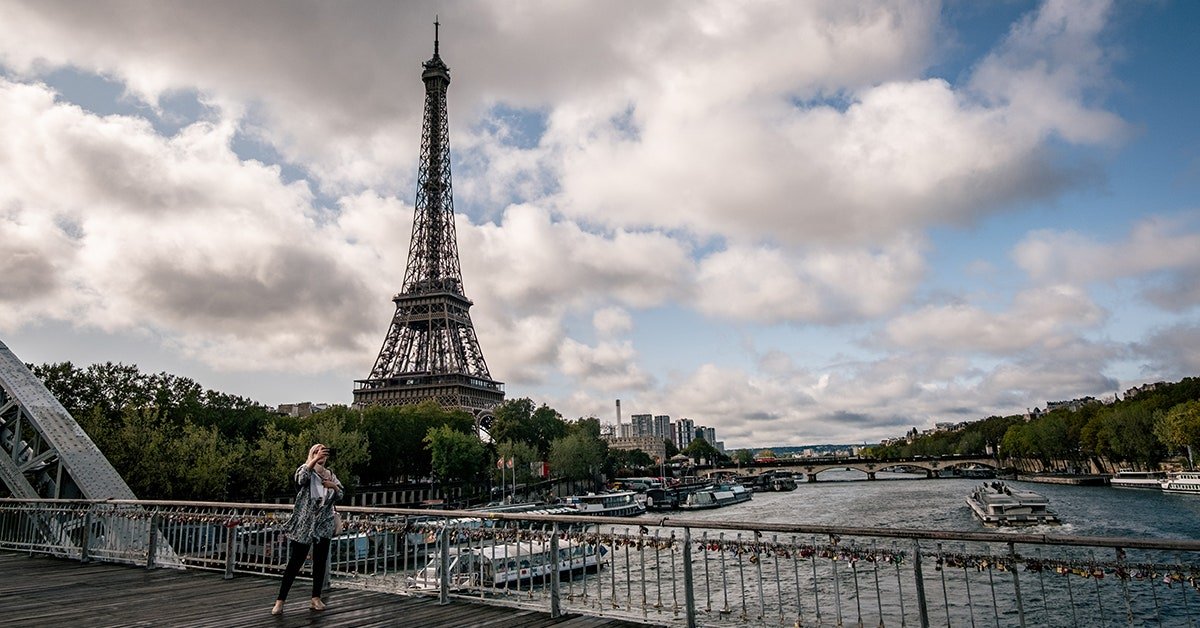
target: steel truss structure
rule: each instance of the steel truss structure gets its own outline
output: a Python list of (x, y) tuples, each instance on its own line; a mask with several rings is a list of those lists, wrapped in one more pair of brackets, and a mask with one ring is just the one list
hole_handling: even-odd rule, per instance
[(443, 407), (462, 409), (474, 414), (477, 426), (488, 427), (492, 409), (504, 399), (503, 383), (491, 378), (468, 311), (473, 304), (464, 293), (455, 231), (446, 99), (450, 71), (440, 57), (436, 30), (433, 57), (422, 65), (425, 93), (421, 155), (410, 249), (402, 291), (392, 298), (397, 308), (369, 378), (355, 381), (354, 400), (355, 407), (411, 405), (431, 399)]
[(4, 343), (0, 341), (0, 473), (11, 496), (25, 498), (137, 499), (135, 495), (93, 442), (59, 402)]

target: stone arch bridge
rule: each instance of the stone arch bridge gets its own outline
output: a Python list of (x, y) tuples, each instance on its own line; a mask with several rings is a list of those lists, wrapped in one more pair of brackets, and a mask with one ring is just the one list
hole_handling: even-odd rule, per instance
[(877, 471), (905, 471), (924, 470), (927, 478), (935, 478), (940, 470), (962, 467), (984, 467), (996, 470), (1000, 465), (995, 459), (984, 456), (967, 456), (952, 455), (946, 456), (900, 458), (894, 459), (850, 458), (785, 459), (768, 462), (759, 462), (737, 467), (728, 465), (698, 470), (697, 475), (708, 477), (732, 473), (758, 475), (771, 471), (789, 471), (795, 474), (804, 474), (809, 482), (816, 482), (819, 474), (825, 471), (847, 469), (857, 470), (866, 474), (868, 480), (875, 480)]

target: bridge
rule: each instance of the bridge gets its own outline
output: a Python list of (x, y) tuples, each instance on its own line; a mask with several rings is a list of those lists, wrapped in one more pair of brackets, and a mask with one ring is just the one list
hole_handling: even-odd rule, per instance
[(869, 480), (876, 480), (878, 471), (905, 471), (924, 470), (927, 478), (935, 478), (940, 470), (964, 467), (985, 467), (991, 469), (999, 468), (999, 464), (994, 458), (979, 456), (948, 455), (944, 456), (885, 459), (849, 457), (809, 458), (784, 459), (732, 466), (727, 464), (699, 470), (697, 474), (706, 477), (735, 473), (761, 474), (770, 471), (789, 471), (793, 473), (806, 475), (808, 482), (816, 482), (819, 474), (825, 471), (851, 469), (863, 472)]
[[(654, 515), (631, 519), (521, 513), (413, 510), (339, 505), (347, 530), (333, 540), (326, 587), (340, 606), (322, 622), (331, 625), (425, 625), (442, 622), (466, 625), (627, 626), (632, 623), (683, 626), (932, 625), (1194, 625), (1200, 621), (1200, 541), (1188, 539), (1111, 538), (786, 524)], [(87, 617), (96, 625), (140, 624), (143, 615), (161, 625), (281, 625), (266, 616), (274, 586), (286, 565), (288, 546), (281, 525), (291, 513), (291, 505), (153, 501), (125, 497), (128, 488), (70, 416), (6, 347), (0, 343), (0, 472), (10, 496), (0, 500), (0, 578), (15, 584), (0, 601), (4, 624), (36, 626)], [(935, 471), (969, 464), (995, 467), (990, 458), (788, 460), (752, 466), (756, 473), (777, 469), (816, 475), (834, 468), (855, 468), (867, 474), (903, 468)], [(295, 617), (284, 617), (282, 625), (299, 625)], [(97, 580), (125, 584), (97, 587)], [(225, 600), (240, 600), (231, 611)]]

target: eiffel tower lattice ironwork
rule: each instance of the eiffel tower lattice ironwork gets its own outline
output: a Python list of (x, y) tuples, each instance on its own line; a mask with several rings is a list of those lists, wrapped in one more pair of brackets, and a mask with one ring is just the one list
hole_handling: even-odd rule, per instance
[(357, 408), (373, 405), (397, 406), (432, 400), (445, 407), (464, 409), (475, 415), (477, 426), (488, 427), (492, 409), (504, 399), (503, 383), (493, 380), (486, 364), (469, 313), (472, 302), (464, 294), (454, 222), (446, 98), (450, 70), (440, 57), (438, 38), (435, 31), (434, 55), (422, 65), (425, 97), (421, 153), (411, 242), (402, 291), (392, 298), (397, 308), (369, 378), (355, 381), (354, 403)]

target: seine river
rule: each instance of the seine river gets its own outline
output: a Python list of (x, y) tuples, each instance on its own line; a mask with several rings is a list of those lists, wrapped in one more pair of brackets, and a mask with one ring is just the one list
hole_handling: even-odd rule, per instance
[[(823, 471), (817, 483), (801, 483), (795, 491), (756, 493), (750, 502), (708, 511), (644, 514), (643, 521), (658, 521), (666, 514), (674, 526), (689, 518), (749, 526), (764, 523), (953, 531), (982, 531), (1060, 536), (1125, 537), (1160, 540), (1200, 538), (1200, 497), (1147, 490), (1016, 482), (1010, 483), (1044, 494), (1063, 523), (1019, 528), (986, 528), (974, 516), (964, 500), (980, 479), (951, 478), (925, 479), (924, 475), (878, 472), (879, 481), (866, 481), (863, 472)], [(1085, 579), (1079, 569), (1115, 559), (1111, 549), (1027, 546), (1017, 550), (1027, 556), (1065, 561), (1070, 577), (1055, 577), (1050, 569), (1029, 574), (1024, 566), (1026, 626), (1160, 625), (1196, 627), (1200, 599), (1190, 585), (1168, 587), (1158, 569), (1125, 581), (1108, 572), (1108, 578)], [(786, 559), (779, 580), (794, 586), (780, 588), (767, 574), (765, 587), (758, 591), (768, 608), (766, 622), (789, 625), (806, 611), (805, 625), (814, 624), (813, 608), (825, 608), (821, 626), (845, 617), (848, 625), (865, 613), (868, 626), (881, 619), (881, 625), (917, 624), (910, 578), (884, 568), (881, 580), (867, 563), (861, 583), (843, 562), (840, 575), (831, 561), (814, 561), (813, 571), (787, 572)], [(1008, 575), (953, 558), (997, 556), (1004, 548), (954, 541), (941, 544), (926, 540), (924, 581), (931, 619), (936, 626), (1015, 626), (1021, 622)], [(719, 585), (697, 587), (700, 607), (739, 606), (725, 601), (725, 590), (732, 588), (734, 598), (753, 611), (754, 584), (743, 590), (742, 571), (733, 568), (735, 553), (705, 552), (696, 558), (696, 574), (722, 574)], [(623, 581), (636, 601), (644, 577), (653, 601), (662, 576), (641, 568), (629, 548), (615, 552), (609, 576), (618, 595)], [(1130, 550), (1129, 563), (1192, 564), (1196, 557), (1161, 551)], [(911, 542), (879, 539), (879, 546), (908, 551)], [(795, 541), (820, 546), (829, 540), (801, 534)], [(774, 557), (761, 564), (763, 571), (778, 567)], [(723, 624), (709, 612), (704, 623)], [(940, 567), (943, 546), (949, 570)], [(772, 543), (777, 535), (767, 534), (763, 541)], [(647, 554), (646, 561), (657, 560), (657, 554)], [(857, 596), (859, 583), (867, 588)], [(727, 617), (737, 617), (738, 607)]]
[[(800, 483), (796, 491), (779, 493), (755, 493), (752, 501), (720, 509), (676, 514), (671, 517), (732, 521), (971, 531), (996, 530), (984, 527), (974, 516), (964, 500), (972, 488), (984, 480), (957, 478), (925, 479), (923, 475), (879, 472), (877, 481), (864, 481), (865, 474), (855, 471), (827, 471), (820, 474), (816, 483)], [(1091, 486), (1078, 486), (1009, 481), (1015, 486), (1019, 485), (1045, 495), (1063, 523), (1015, 529), (1022, 533), (1041, 533), (1057, 535), (1108, 536), (1168, 539), (1200, 539), (1200, 496), (1162, 493), (1158, 491)], [(656, 519), (662, 515), (646, 515)]]

